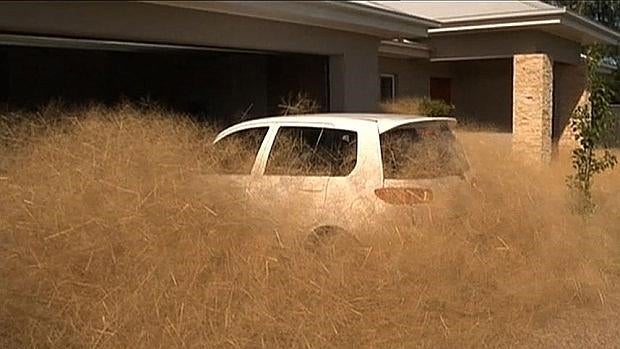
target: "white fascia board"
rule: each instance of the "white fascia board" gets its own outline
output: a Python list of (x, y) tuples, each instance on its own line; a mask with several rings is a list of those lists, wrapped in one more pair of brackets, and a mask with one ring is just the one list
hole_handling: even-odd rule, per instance
[(419, 38), (428, 36), (427, 28), (440, 26), (438, 22), (404, 14), (387, 11), (344, 1), (142, 1), (147, 3), (234, 15), (282, 22), (321, 27), (352, 32), (385, 38), (389, 38), (402, 36)]
[(480, 31), (500, 29), (507, 29), (529, 27), (534, 27), (550, 25), (556, 25), (561, 24), (561, 20), (557, 18), (555, 19), (551, 19), (535, 20), (514, 22), (498, 23), (474, 24), (429, 29), (429, 34), (453, 33), (471, 31)]
[(568, 11), (564, 8), (550, 9), (534, 11), (513, 12), (478, 15), (458, 17), (453, 17), (441, 19), (440, 22), (445, 25), (446, 24), (489, 21), (493, 21), (498, 22), (502, 20), (513, 20), (519, 18), (531, 18), (565, 14)]

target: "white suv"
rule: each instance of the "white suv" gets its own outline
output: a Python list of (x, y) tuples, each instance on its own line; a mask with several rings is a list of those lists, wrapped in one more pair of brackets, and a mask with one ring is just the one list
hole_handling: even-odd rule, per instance
[(468, 170), (468, 162), (450, 127), (457, 122), (451, 118), (409, 116), (389, 114), (315, 114), (255, 119), (237, 124), (219, 133), (214, 141), (215, 154), (221, 152), (215, 176), (224, 180), (228, 188), (236, 188), (253, 203), (268, 210), (278, 218), (293, 220), (306, 232), (323, 232), (336, 229), (356, 232), (372, 223), (383, 224), (387, 218), (410, 222), (428, 215), (429, 208), (437, 205), (454, 193), (455, 186), (461, 186), (465, 181)]

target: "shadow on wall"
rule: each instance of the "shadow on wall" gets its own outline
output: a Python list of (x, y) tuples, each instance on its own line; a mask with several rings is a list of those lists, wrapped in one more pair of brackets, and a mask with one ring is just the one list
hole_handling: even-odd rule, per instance
[(554, 66), (554, 80), (553, 84), (554, 98), (553, 103), (554, 107), (553, 114), (553, 121), (552, 138), (553, 144), (565, 143), (573, 140), (569, 132), (570, 120), (574, 111), (579, 105), (584, 103), (584, 89), (586, 77), (584, 67), (568, 64), (556, 63)]
[(487, 129), (491, 129), (501, 132), (512, 132), (512, 96), (513, 92), (512, 75), (512, 59), (490, 59), (488, 60), (466, 61), (454, 62), (454, 73), (452, 91), (452, 102), (456, 107), (456, 113), (461, 123)]
[(126, 100), (141, 104), (143, 100), (160, 104), (168, 109), (190, 114), (198, 120), (227, 126), (241, 120), (241, 116), (255, 116), (274, 115), (279, 113), (278, 103), (291, 91), (303, 90), (320, 105), (323, 111), (329, 110), (328, 57), (319, 55), (263, 52), (169, 51), (129, 52), (11, 46), (0, 44), (0, 103), (22, 109), (35, 110), (53, 100), (61, 100), (65, 103), (79, 106), (93, 103), (111, 106)]

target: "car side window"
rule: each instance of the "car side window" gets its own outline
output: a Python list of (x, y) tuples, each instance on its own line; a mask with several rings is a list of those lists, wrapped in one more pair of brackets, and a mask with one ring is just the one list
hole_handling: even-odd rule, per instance
[(261, 145), (269, 128), (267, 127), (247, 129), (235, 132), (221, 139), (213, 145), (214, 167), (214, 172), (222, 174), (227, 174), (246, 175), (250, 174)]
[(357, 133), (352, 131), (336, 129), (312, 127), (281, 127), (277, 133), (266, 166), (265, 175), (306, 176), (346, 176), (351, 173), (355, 166), (357, 159)]

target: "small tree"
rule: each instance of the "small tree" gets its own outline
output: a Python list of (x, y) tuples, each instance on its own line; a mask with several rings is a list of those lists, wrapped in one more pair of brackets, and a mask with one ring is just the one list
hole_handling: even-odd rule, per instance
[[(613, 95), (607, 85), (607, 81), (603, 75), (599, 73), (599, 67), (603, 57), (603, 48), (599, 46), (591, 46), (586, 50), (587, 72), (587, 88), (589, 92), (589, 103), (584, 106), (579, 106), (572, 115), (571, 126), (577, 145), (572, 152), (572, 163), (575, 173), (568, 177), (568, 184), (577, 194), (577, 210), (583, 214), (591, 214), (595, 207), (591, 191), (593, 176), (606, 170), (613, 168), (617, 163), (616, 157), (609, 151), (606, 142), (610, 133), (615, 127), (616, 119), (609, 105)], [(596, 152), (600, 147), (603, 151)]]

